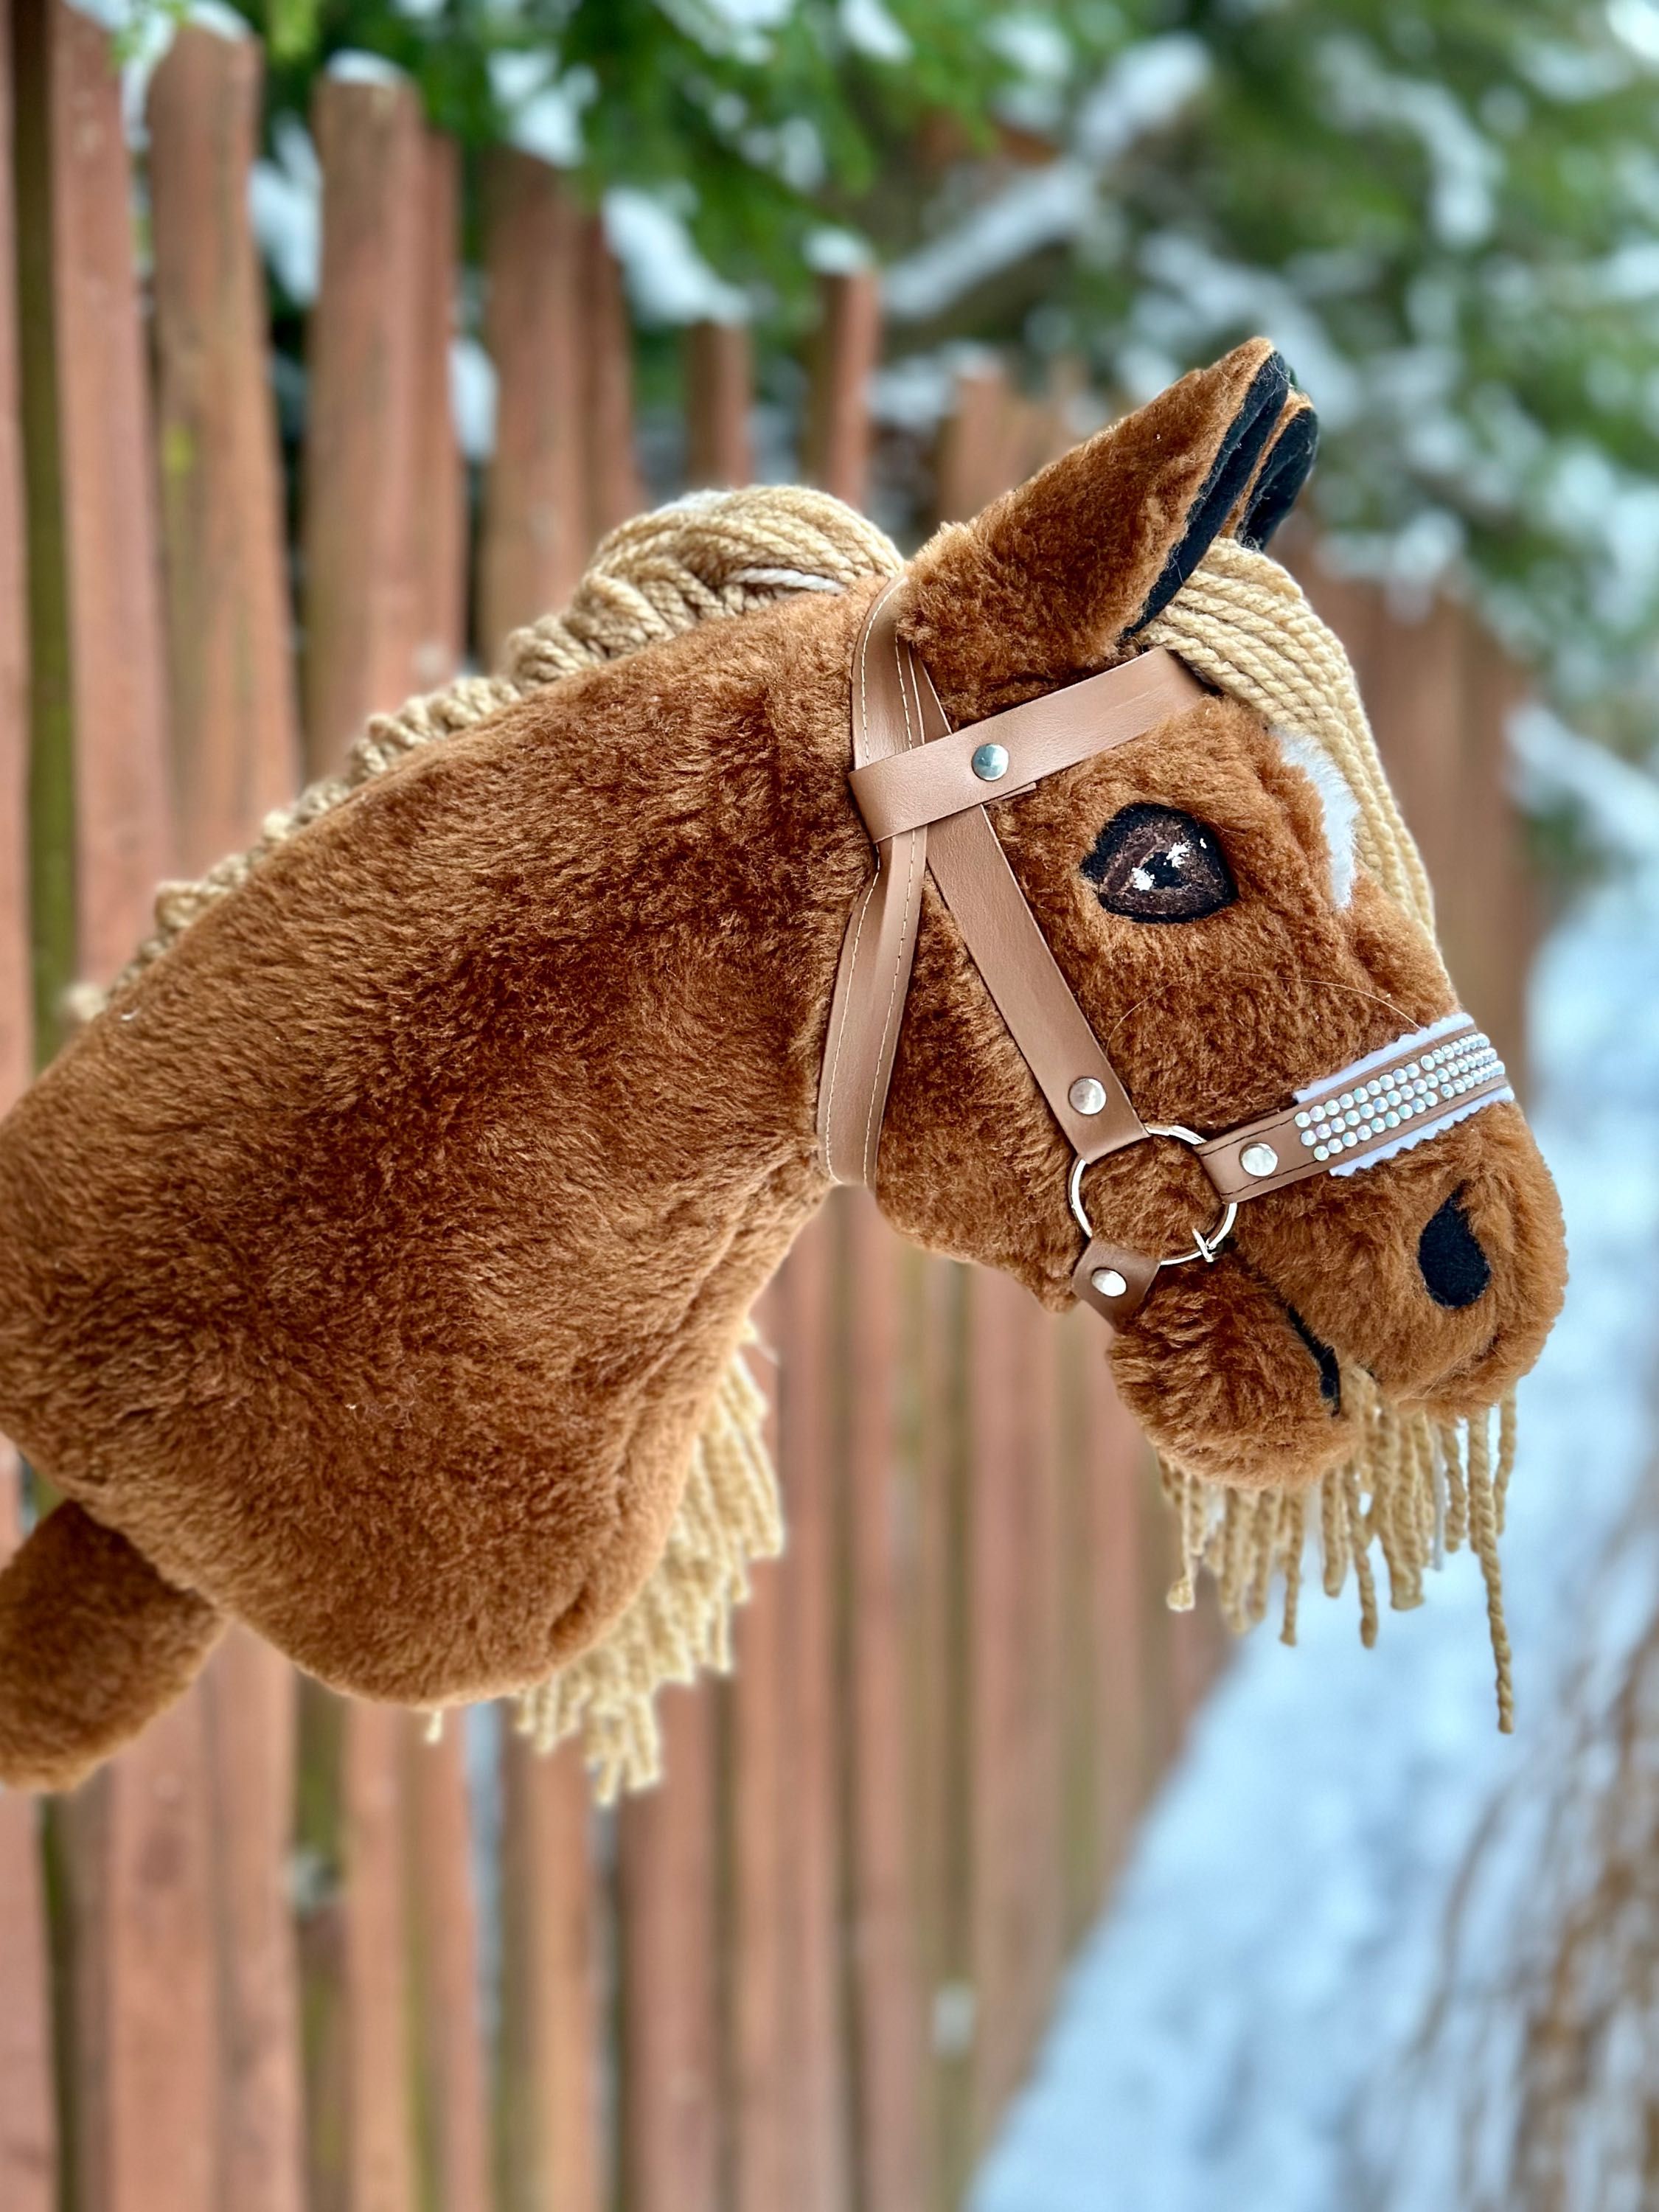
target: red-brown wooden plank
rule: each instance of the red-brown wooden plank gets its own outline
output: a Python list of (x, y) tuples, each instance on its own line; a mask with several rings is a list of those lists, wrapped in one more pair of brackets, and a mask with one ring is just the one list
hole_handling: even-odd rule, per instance
[[(792, 1689), (788, 1667), (787, 1594), (782, 1563), (768, 1561), (755, 1569), (751, 1599), (734, 1622), (735, 1678), (725, 1687), (729, 1753), (724, 1780), (727, 1794), (722, 1825), (729, 1854), (721, 1882), (730, 1906), (726, 1932), (726, 2087), (730, 2114), (729, 2174), (732, 2212), (764, 2212), (791, 2201), (795, 2137), (790, 1923), (793, 1907), (788, 1745)], [(787, 1341), (792, 1255), (757, 1305), (756, 1322), (763, 1342), (781, 1356)], [(768, 1377), (769, 1443), (775, 1464), (781, 1461), (781, 1376), (775, 1365)]]
[[(9, 1104), (29, 1079), (32, 1052), (27, 866), (27, 671), (23, 491), (15, 307), (9, 6), (0, 0), (0, 48), (8, 65), (0, 73), (0, 1110)], [(52, 2212), (58, 2200), (57, 2130), (53, 2098), (48, 1953), (36, 1805), (24, 1796), (0, 1793), (0, 2202), (11, 2212)], [(0, 1562), (8, 1558), (20, 1539), (20, 1466), (12, 1448), (0, 1443)]]
[(587, 1780), (574, 1746), (566, 1745), (549, 1759), (538, 1756), (523, 1739), (510, 1734), (504, 1749), (501, 1883), (501, 2212), (598, 2212), (607, 2191), (600, 2116), (602, 2023), (595, 1938), (596, 1898), (592, 1861)]
[(1013, 405), (1006, 370), (1000, 362), (988, 361), (961, 370), (956, 378), (951, 410), (939, 426), (935, 458), (936, 519), (941, 522), (969, 519), (1019, 477), (1012, 461), (1010, 430)]
[(970, 1618), (969, 1575), (973, 1468), (968, 1367), (969, 1270), (934, 1258), (919, 1261), (920, 1327), (915, 1387), (921, 1469), (917, 1601), (913, 1637), (916, 1672), (917, 1939), (923, 1968), (930, 2063), (925, 2091), (927, 2203), (937, 2212), (956, 2212), (974, 2164), (973, 2065), (977, 2000), (974, 1980), (972, 1888), (974, 1848), (970, 1650), (976, 1626)]
[[(0, 1794), (0, 2202), (9, 2212), (56, 2212), (58, 2198), (57, 2124), (53, 2091), (49, 1959), (36, 1802), (25, 1795)], [(0, 1446), (0, 1564), (9, 1558), (19, 1539), (19, 1474), (16, 1454), (9, 1445)]]
[(813, 349), (805, 461), (811, 480), (855, 507), (866, 501), (872, 438), (867, 398), (868, 380), (879, 358), (881, 329), (878, 283), (873, 270), (827, 274), (820, 283), (820, 323)]
[(216, 1947), (220, 1972), (218, 2049), (222, 2096), (218, 2212), (306, 2212), (298, 1966), (289, 1894), (296, 1717), (294, 1673), (286, 1660), (240, 1626), (234, 1626), (211, 1662), (204, 1680), (216, 1865)]
[(665, 1691), (659, 1701), (665, 1774), (659, 1786), (623, 1803), (618, 1823), (622, 2008), (620, 2138), (622, 2201), (629, 2212), (721, 2212), (724, 2145), (720, 2068), (716, 1698), (714, 1685)]
[(644, 507), (645, 495), (635, 449), (632, 334), (620, 268), (609, 246), (600, 216), (586, 217), (582, 225), (583, 422), (587, 468), (588, 537), (590, 545)]
[(755, 1599), (738, 1621), (738, 1672), (732, 1691), (730, 1806), (732, 2171), (734, 2212), (758, 2212), (783, 2203), (807, 2212), (834, 2212), (847, 2202), (850, 2179), (837, 1932), (839, 1881), (836, 1702), (834, 1677), (836, 1547), (831, 1389), (832, 1223), (822, 1215), (804, 1231), (761, 1307), (761, 1332), (777, 1349), (775, 1432), (787, 1534), (785, 1559), (757, 1573)]
[(454, 1713), (438, 1743), (426, 1742), (424, 1722), (416, 1715), (405, 1718), (405, 1774), (419, 2099), (418, 2125), (427, 2202), (438, 2212), (488, 2212), (492, 2198), (486, 2052), (480, 1998), (477, 1915), (473, 1871), (464, 1714)]
[(1469, 819), (1478, 826), (1465, 852), (1473, 864), (1462, 895), (1468, 916), (1468, 1002), (1490, 1033), (1514, 1076), (1526, 1079), (1528, 980), (1543, 924), (1539, 885), (1528, 864), (1525, 835), (1511, 787), (1508, 721), (1528, 692), (1526, 678), (1496, 641), (1470, 624), (1466, 766)]
[(789, 2202), (804, 2212), (838, 2212), (850, 2202), (851, 2169), (841, 1954), (841, 1716), (837, 1690), (838, 1480), (836, 1376), (837, 1260), (834, 1198), (796, 1243), (785, 1282), (787, 1323), (780, 1341), (780, 1452), (790, 1541), (782, 1565), (790, 1734), (786, 1769), (791, 1826), (791, 1974), (793, 1987), (796, 2169)]
[(247, 214), (247, 180), (257, 148), (262, 61), (256, 42), (185, 25), (152, 81), (149, 106), (155, 349), (177, 860), (191, 874), (252, 840), (266, 812), (293, 797), (300, 766), (276, 427), (270, 386), (264, 276)]
[[(150, 428), (118, 75), (107, 36), (84, 15), (57, 4), (51, 10), (51, 151), (59, 424), (75, 740), (78, 947), (82, 973), (106, 981), (145, 933), (154, 884), (172, 866), (162, 642)], [(203, 1701), (199, 1690), (181, 1701), (82, 1792), (72, 1806), (70, 1856), (76, 1908), (76, 2100), (83, 2188), (104, 2212), (212, 2212), (216, 2186), (218, 2112), (212, 1866)]]
[(857, 2202), (868, 2212), (914, 2212), (923, 2200), (926, 2033), (916, 1917), (916, 1800), (910, 1764), (916, 1747), (907, 1613), (915, 1597), (915, 1496), (904, 1487), (900, 1463), (901, 1316), (899, 1246), (867, 1193), (848, 1194), (842, 1207), (848, 1285), (847, 1401), (848, 1623), (848, 1714), (850, 1964), (857, 2124)]
[(1024, 1662), (1022, 1740), (1026, 1750), (1026, 1848), (1022, 1865), (1024, 1965), (1013, 2063), (1021, 2079), (1029, 2066), (1063, 1963), (1065, 1937), (1063, 1808), (1063, 1488), (1060, 1463), (1058, 1346), (1054, 1322), (1029, 1294), (1022, 1291), (1016, 1327), (1022, 1350), (1024, 1568), (1018, 1648)]
[(416, 334), (412, 471), (417, 489), (414, 520), (415, 587), (413, 682), (423, 691), (447, 684), (457, 672), (465, 649), (467, 586), (467, 527), (465, 465), (456, 434), (451, 392), (451, 349), (456, 328), (456, 293), (460, 243), (460, 153), (456, 142), (429, 130), (422, 133), (419, 152), (421, 210), (413, 309)]
[[(720, 1969), (718, 1694), (713, 1683), (666, 1692), (659, 1702), (665, 1777), (657, 1789), (624, 1802), (618, 1818), (618, 1891), (622, 2038), (619, 2051), (621, 2196), (629, 2212), (718, 2212), (722, 2201), (725, 2146)], [(751, 364), (746, 329), (707, 324), (696, 326), (686, 339), (688, 471), (691, 483), (745, 482), (750, 468), (748, 434)]]
[(62, 1), (52, 11), (55, 299), (76, 743), (79, 941), (82, 971), (100, 982), (111, 979), (145, 933), (155, 883), (173, 864), (166, 736), (167, 714), (149, 396), (134, 264), (129, 176), (117, 68), (106, 33)]
[(33, 1053), (30, 956), (28, 817), (28, 742), (29, 716), (24, 481), (21, 429), (13, 179), (14, 175), (10, 0), (0, 0), (0, 1112), (9, 1106), (30, 1079)]
[(477, 625), (482, 652), (492, 665), (509, 631), (564, 605), (581, 570), (589, 544), (581, 368), (579, 343), (582, 236), (580, 216), (556, 171), (529, 155), (501, 148), (489, 152), (485, 170), (486, 345), (496, 373), (495, 444), (488, 474), (477, 583)]
[[(149, 111), (154, 313), (174, 811), (179, 866), (193, 872), (256, 836), (263, 813), (291, 796), (300, 775), (276, 425), (269, 384), (263, 275), (246, 213), (247, 178), (257, 145), (261, 71), (258, 46), (191, 26), (182, 30), (151, 84)], [(221, 2202), (247, 2212), (301, 2212), (304, 2191), (297, 1960), (287, 1896), (295, 1747), (295, 1680), (285, 1660), (239, 1630), (211, 1662), (204, 1684), (216, 1853), (216, 1929), (220, 1966)]]
[(335, 767), (371, 712), (395, 707), (416, 686), (420, 608), (416, 563), (416, 514), (420, 495), (413, 468), (418, 375), (412, 307), (419, 288), (425, 175), (424, 138), (416, 98), (410, 84), (323, 79), (316, 89), (313, 124), (324, 176), (322, 266), (319, 297), (311, 319), (304, 503), (305, 720), (308, 761), (313, 774)]
[(1147, 1785), (1148, 1749), (1145, 1719), (1146, 1590), (1140, 1566), (1148, 1447), (1112, 1386), (1106, 1346), (1087, 1314), (1079, 1314), (1073, 1334), (1081, 1340), (1085, 1427), (1082, 1474), (1086, 1520), (1079, 1552), (1089, 1578), (1090, 1680), (1092, 1686), (1095, 1845), (1092, 1896), (1083, 1901), (1091, 1913), (1119, 1862)]
[(1029, 1964), (1030, 1828), (1042, 1817), (1030, 1796), (1034, 1765), (1030, 1697), (1030, 1654), (1025, 1647), (1031, 1565), (1028, 1488), (1032, 1461), (1028, 1438), (1026, 1294), (1006, 1277), (980, 1270), (970, 1279), (969, 1377), (973, 1463), (969, 1599), (972, 1632), (971, 1659), (974, 1984), (975, 1996), (975, 2075), (977, 2134), (981, 2143), (1018, 2077), (1023, 2053)]
[(407, 1962), (407, 1872), (404, 1814), (404, 1755), (407, 1716), (394, 1707), (351, 1701), (346, 1707), (341, 1774), (341, 1847), (346, 1888), (342, 1928), (345, 2110), (344, 2212), (411, 2212), (417, 2201), (410, 2098), (411, 2044)]
[[(463, 1714), (452, 1714), (441, 1740), (428, 1745), (421, 1719), (407, 1720), (403, 1778), (412, 1963), (410, 2007), (415, 2027), (416, 2121), (422, 2200), (440, 2212), (488, 2212), (492, 2193), (488, 2083), (480, 2002), (478, 1934)], [(411, 469), (420, 489), (412, 550), (416, 614), (415, 680), (425, 690), (453, 681), (463, 653), (466, 589), (466, 532), (464, 469), (454, 425), (450, 377), (459, 222), (459, 149), (438, 133), (425, 131), (418, 149), (422, 204), (416, 285), (410, 303), (415, 369)]]
[(750, 481), (753, 465), (750, 419), (753, 393), (752, 337), (747, 325), (702, 320), (692, 325), (685, 336), (685, 363), (687, 429), (686, 480), (692, 488), (742, 485)]

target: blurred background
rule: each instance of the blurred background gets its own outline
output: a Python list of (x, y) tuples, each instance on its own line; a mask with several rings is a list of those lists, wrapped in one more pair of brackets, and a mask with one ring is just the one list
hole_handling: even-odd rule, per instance
[[(858, 1194), (839, 1193), (769, 1291), (763, 1317), (791, 1542), (740, 1620), (736, 1677), (665, 1697), (666, 1783), (617, 1813), (593, 1814), (574, 1755), (540, 1760), (489, 1710), (426, 1747), (411, 1717), (338, 1702), (240, 1636), (168, 1717), (72, 1800), (0, 1799), (0, 2212), (1199, 2212), (1632, 2210), (1659, 2203), (1659, 1522), (1652, 1389), (1659, 1318), (1659, 790), (1652, 702), (1659, 592), (1659, 3), (1639, 0), (279, 0), (82, 11), (57, 0), (0, 2), (0, 1085), (12, 1096), (63, 1038), (76, 982), (109, 981), (147, 930), (154, 886), (248, 843), (265, 811), (336, 763), (368, 714), (493, 659), (508, 629), (561, 602), (605, 528), (688, 487), (801, 476), (866, 507), (908, 548), (1240, 337), (1271, 334), (1321, 410), (1322, 459), (1282, 552), (1348, 644), (1436, 890), (1453, 976), (1528, 1089), (1567, 1206), (1574, 1273), (1567, 1314), (1528, 1389), (1505, 1552), (1521, 1723), (1496, 1735), (1479, 1577), (1460, 1558), (1365, 1654), (1349, 1603), (1304, 1605), (1300, 1649), (1230, 1643), (1209, 1600), (1171, 1614), (1172, 1533), (1089, 1326), (1053, 1325), (1014, 1287), (902, 1249)], [(0, 1541), (36, 1510), (26, 1470), (3, 1468)]]

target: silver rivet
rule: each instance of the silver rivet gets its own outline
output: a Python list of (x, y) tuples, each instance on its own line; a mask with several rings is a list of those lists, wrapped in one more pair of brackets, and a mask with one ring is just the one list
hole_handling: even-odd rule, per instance
[(1240, 1156), (1240, 1163), (1247, 1173), (1258, 1179), (1272, 1175), (1279, 1166), (1279, 1156), (1273, 1146), (1264, 1142), (1257, 1141), (1246, 1146)]
[(1116, 1269), (1101, 1268), (1092, 1272), (1090, 1279), (1091, 1285), (1099, 1295), (1110, 1298), (1121, 1297), (1128, 1287), (1126, 1279)]
[(1075, 1111), (1083, 1115), (1092, 1116), (1101, 1112), (1106, 1102), (1105, 1088), (1097, 1079), (1085, 1077), (1078, 1079), (1071, 1085), (1067, 1095), (1070, 1104)]
[(1004, 746), (996, 743), (987, 743), (980, 745), (971, 756), (971, 766), (975, 776), (988, 782), (999, 780), (1006, 773), (1009, 764), (1009, 754)]

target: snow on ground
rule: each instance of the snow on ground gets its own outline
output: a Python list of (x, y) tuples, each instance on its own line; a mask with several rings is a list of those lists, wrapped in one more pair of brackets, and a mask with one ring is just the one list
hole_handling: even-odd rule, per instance
[[(1563, 1193), (1572, 1262), (1567, 1308), (1537, 1370), (1522, 1390), (1522, 1440), (1504, 1553), (1519, 1703), (1516, 1735), (1497, 1735), (1479, 1575), (1466, 1555), (1453, 1559), (1416, 1613), (1385, 1616), (1376, 1651), (1359, 1648), (1351, 1598), (1304, 1607), (1300, 1648), (1252, 1638), (1200, 1718), (1187, 1754), (1149, 1818), (1115, 1899), (1073, 1970), (1035, 2071), (977, 2179), (973, 2212), (1331, 2212), (1350, 2203), (1389, 2084), (1440, 1979), (1447, 1895), (1483, 1811), (1507, 1783), (1548, 1797), (1556, 1700), (1579, 1655), (1607, 1633), (1597, 1571), (1653, 1453), (1659, 1247), (1659, 863), (1589, 898), (1546, 948), (1534, 994), (1534, 1122)], [(1445, 2181), (1393, 2177), (1388, 2203), (1446, 2212)]]

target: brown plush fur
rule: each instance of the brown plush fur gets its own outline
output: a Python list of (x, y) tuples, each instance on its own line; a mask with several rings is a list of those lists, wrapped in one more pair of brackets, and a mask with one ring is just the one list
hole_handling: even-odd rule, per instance
[[(0, 1129), (0, 1425), (96, 1520), (120, 1532), (176, 1592), (176, 1644), (155, 1660), (153, 1707), (179, 1686), (176, 1655), (207, 1609), (244, 1619), (327, 1681), (368, 1695), (431, 1704), (528, 1685), (595, 1638), (649, 1571), (675, 1510), (690, 1440), (750, 1304), (826, 1188), (812, 1155), (816, 1090), (841, 933), (870, 854), (847, 791), (848, 666), (867, 592), (716, 623), (574, 681), (410, 758), (294, 838), (204, 917), (57, 1061)], [(1144, 1115), (1219, 1129), (1453, 1003), (1434, 949), (1372, 886), (1334, 908), (1313, 791), (1245, 709), (1218, 700), (996, 809), (997, 826), (1060, 962)], [(1490, 1403), (1534, 1356), (1559, 1298), (1562, 1267), (1554, 1196), (1516, 1110), (1503, 1107), (1343, 1186), (1322, 1180), (1249, 1206), (1219, 1263), (1166, 1274), (1114, 1355), (1128, 1402), (1185, 1463), (1248, 1481), (1312, 1476), (1345, 1445), (1286, 1306), (1395, 1394), (1453, 1413)], [(1063, 459), (971, 526), (943, 532), (914, 564), (905, 620), (958, 721), (1109, 661), (1161, 568), (1263, 350), (1248, 347)], [(1078, 1244), (1065, 1202), (1066, 1146), (930, 886), (880, 1161), (880, 1204), (923, 1243), (1005, 1267), (1061, 1306)], [(1238, 903), (1202, 922), (1152, 928), (1104, 913), (1077, 866), (1106, 820), (1137, 798), (1166, 799), (1215, 827), (1239, 883)], [(141, 1717), (104, 1675), (109, 1635), (55, 1651), (52, 1695), (0, 1634), (0, 1778), (63, 1777), (109, 1747), (108, 1711)], [(1093, 1169), (1088, 1200), (1107, 1234), (1170, 1250), (1213, 1210), (1190, 1158), (1158, 1142)], [(1463, 1313), (1435, 1307), (1415, 1270), (1421, 1224), (1458, 1189), (1493, 1267), (1492, 1288)], [(0, 1586), (49, 1576), (50, 1521)]]
[(189, 1685), (224, 1628), (223, 1618), (204, 1599), (167, 1586), (126, 1540), (70, 1503), (49, 1515), (0, 1581), (0, 1677), (27, 1683), (29, 1695), (0, 1698), (0, 1771), (10, 1786), (46, 1790), (70, 1785), (94, 1763), (113, 1751)]

